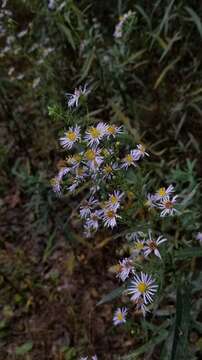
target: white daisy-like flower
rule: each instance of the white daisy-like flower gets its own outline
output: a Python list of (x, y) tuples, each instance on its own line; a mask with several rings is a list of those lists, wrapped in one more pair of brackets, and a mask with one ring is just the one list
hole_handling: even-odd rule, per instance
[(168, 241), (167, 240), (165, 237), (164, 239), (162, 235), (157, 238), (156, 240), (152, 238), (152, 234), (150, 230), (149, 232), (149, 238), (146, 242), (144, 248), (144, 253), (145, 257), (146, 257), (152, 253), (153, 253), (158, 257), (161, 259), (161, 257), (160, 253), (158, 249), (158, 246), (164, 242)]
[(172, 184), (166, 189), (167, 188), (163, 187), (159, 188), (156, 193), (155, 196), (156, 200), (164, 200), (167, 196), (171, 195), (174, 191), (174, 188)]
[(97, 126), (96, 127), (92, 126), (88, 129), (87, 128), (86, 134), (84, 138), (86, 142), (87, 142), (89, 146), (97, 146), (102, 138), (106, 135), (106, 131), (107, 127), (103, 122), (99, 122)]
[(72, 127), (71, 126), (67, 132), (65, 132), (64, 137), (59, 138), (61, 146), (66, 149), (71, 149), (74, 144), (81, 139), (80, 132), (80, 128), (77, 124), (74, 128)]
[(146, 305), (144, 304), (144, 300), (141, 298), (138, 299), (132, 302), (135, 304), (136, 308), (136, 309), (139, 313), (139, 310), (143, 315), (145, 317), (147, 312), (149, 312), (150, 311)]
[(202, 232), (198, 232), (196, 236), (196, 241), (197, 239), (202, 247)]
[(115, 311), (113, 319), (113, 324), (116, 326), (122, 324), (126, 322), (126, 316), (128, 311), (127, 308), (119, 308)]
[(114, 193), (109, 195), (109, 199), (106, 203), (106, 207), (108, 207), (108, 208), (116, 211), (120, 206), (120, 204), (121, 200), (124, 195), (124, 193), (119, 191), (114, 191)]
[(101, 171), (102, 177), (103, 179), (110, 180), (113, 178), (114, 174), (115, 171), (118, 170), (118, 164), (116, 163), (109, 163), (111, 164), (107, 164), (104, 166), (103, 167)]
[(68, 93), (64, 94), (68, 97), (68, 107), (71, 108), (75, 106), (76, 107), (78, 107), (79, 103), (79, 100), (81, 96), (86, 96), (91, 92), (89, 91), (91, 90), (87, 89), (87, 85), (86, 83), (82, 89), (82, 86), (80, 86), (77, 90), (77, 87), (74, 91), (74, 94)]
[(99, 226), (99, 221), (101, 217), (102, 213), (102, 210), (96, 210), (93, 212), (91, 212), (89, 217), (86, 222), (86, 226), (93, 229), (97, 231), (97, 230)]
[(144, 252), (145, 241), (144, 240), (136, 239), (138, 240), (134, 240), (134, 241), (131, 248), (131, 254), (135, 256), (136, 256)]
[(101, 149), (95, 148), (91, 148), (93, 149), (88, 149), (84, 154), (87, 161), (87, 167), (88, 165), (90, 169), (94, 171), (98, 169), (104, 160), (104, 158), (100, 155), (101, 151)]
[(135, 164), (136, 159), (135, 159), (133, 154), (134, 150), (131, 150), (130, 153), (125, 156), (122, 161), (123, 163), (121, 167), (126, 169), (127, 170), (129, 166), (137, 166), (136, 162)]
[(76, 167), (75, 170), (75, 175), (76, 181), (83, 181), (87, 176), (88, 178), (88, 168), (85, 166), (78, 166), (80, 167)]
[(93, 198), (95, 197), (90, 197), (89, 200), (84, 201), (83, 205), (80, 208), (80, 214), (81, 218), (86, 218), (90, 216), (92, 208), (94, 208), (92, 207), (98, 203), (98, 200), (96, 199)]
[(108, 208), (104, 208), (103, 211), (102, 219), (104, 223), (104, 226), (107, 227), (111, 227), (113, 229), (117, 224), (116, 220), (117, 218), (121, 218), (116, 212), (115, 210)]
[(136, 275), (134, 277), (129, 288), (128, 289), (128, 294), (132, 294), (131, 301), (135, 301), (139, 299), (143, 299), (145, 304), (151, 303), (156, 292), (158, 287), (155, 283), (154, 279), (149, 275), (142, 272), (141, 272), (140, 276)]
[(134, 268), (132, 260), (128, 258), (124, 258), (124, 259), (119, 261), (119, 267), (118, 274), (115, 276), (119, 278), (124, 282), (129, 276), (131, 272), (132, 273), (134, 274)]
[(157, 203), (157, 207), (162, 210), (161, 211), (160, 217), (163, 217), (169, 215), (173, 216), (175, 213), (179, 213), (177, 209), (174, 208), (174, 206), (176, 203), (176, 198), (179, 196), (175, 195), (171, 200), (170, 196), (165, 197), (161, 202), (162, 203)]
[(52, 178), (50, 182), (52, 186), (54, 192), (58, 194), (59, 196), (61, 193), (61, 187), (60, 180), (58, 176), (54, 177), (53, 180)]
[(110, 136), (114, 137), (118, 134), (122, 133), (122, 126), (119, 127), (113, 124), (112, 125), (108, 125), (106, 128), (106, 134), (108, 139)]
[(83, 158), (83, 152), (79, 153), (76, 154), (72, 155), (71, 155), (66, 158), (66, 162), (68, 165), (69, 167), (70, 165), (73, 169), (79, 166), (80, 165)]
[(137, 145), (137, 149), (133, 150), (132, 151), (132, 155), (135, 161), (136, 161), (142, 158), (146, 155), (146, 156), (150, 156), (149, 155), (145, 150), (145, 148), (142, 144), (138, 144), (140, 145)]
[(119, 21), (116, 26), (115, 29), (113, 36), (118, 39), (122, 37), (123, 33), (123, 26), (127, 19), (136, 13), (134, 11), (133, 13), (130, 9), (128, 12), (123, 15), (119, 17)]
[(156, 199), (157, 201), (156, 195), (151, 194), (147, 194), (147, 199), (145, 203), (145, 207), (146, 206), (150, 209), (155, 207), (156, 206), (155, 203)]

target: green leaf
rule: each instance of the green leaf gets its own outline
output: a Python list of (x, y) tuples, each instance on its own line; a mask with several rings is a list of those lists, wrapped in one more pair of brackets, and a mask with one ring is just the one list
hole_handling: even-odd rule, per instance
[(202, 257), (202, 248), (196, 247), (193, 247), (189, 248), (182, 249), (175, 251), (174, 256), (175, 260), (183, 260), (189, 258), (198, 257)]
[(76, 48), (75, 43), (70, 30), (68, 27), (63, 24), (58, 24), (58, 25), (60, 29), (66, 36), (68, 41), (72, 47), (74, 51)]
[(192, 19), (192, 20), (196, 26), (198, 30), (201, 37), (202, 37), (202, 24), (201, 20), (194, 10), (191, 8), (187, 6), (185, 8), (187, 12), (188, 12)]
[(172, 349), (170, 357), (170, 360), (186, 360), (189, 358), (188, 349), (188, 336), (191, 317), (191, 299), (190, 294), (191, 290), (190, 288), (190, 284), (186, 283), (179, 282), (177, 290), (176, 316), (174, 333)]
[(156, 81), (154, 85), (154, 89), (158, 89), (157, 88), (163, 80), (166, 75), (174, 66), (181, 58), (180, 56), (176, 58), (173, 62), (169, 64), (165, 67)]
[(82, 74), (79, 80), (79, 82), (80, 82), (86, 78), (91, 68), (93, 61), (95, 57), (95, 55), (94, 48), (90, 53), (85, 62), (82, 69), (81, 70), (81, 74)]
[(108, 294), (103, 297), (97, 304), (98, 305), (100, 305), (111, 301), (118, 297), (120, 297), (125, 289), (126, 288), (122, 286), (122, 287), (117, 288)]
[(32, 341), (27, 341), (27, 342), (20, 346), (16, 347), (15, 354), (18, 355), (23, 355), (27, 353), (32, 350), (33, 345)]
[(137, 359), (138, 356), (144, 353), (149, 351), (153, 348), (158, 344), (159, 344), (168, 337), (168, 331), (162, 329), (160, 334), (159, 335), (154, 337), (147, 343), (140, 347), (136, 350), (130, 354), (126, 356), (122, 357), (122, 360), (133, 360)]

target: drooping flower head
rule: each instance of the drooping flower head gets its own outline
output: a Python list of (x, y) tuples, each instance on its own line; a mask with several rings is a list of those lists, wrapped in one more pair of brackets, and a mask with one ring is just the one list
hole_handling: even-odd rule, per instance
[(86, 83), (82, 89), (82, 86), (80, 86), (77, 90), (77, 87), (74, 91), (74, 94), (68, 93), (66, 93), (66, 95), (68, 99), (68, 107), (71, 108), (75, 106), (76, 107), (78, 107), (79, 103), (79, 100), (81, 96), (86, 96), (91, 92), (89, 91), (91, 90), (87, 89), (87, 85)]
[(115, 311), (113, 319), (113, 324), (116, 326), (122, 324), (126, 322), (126, 316), (128, 311), (127, 308), (119, 308)]
[(119, 261), (119, 267), (118, 272), (116, 276), (122, 280), (123, 282), (129, 277), (130, 273), (134, 273), (134, 268), (132, 260), (128, 258), (124, 258), (124, 259)]

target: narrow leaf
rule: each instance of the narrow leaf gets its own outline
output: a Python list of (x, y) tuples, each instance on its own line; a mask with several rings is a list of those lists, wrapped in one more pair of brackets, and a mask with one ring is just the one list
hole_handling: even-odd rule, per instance
[(111, 301), (118, 297), (120, 297), (125, 289), (126, 288), (122, 286), (122, 287), (117, 288), (108, 294), (103, 297), (97, 304), (98, 305), (100, 305)]

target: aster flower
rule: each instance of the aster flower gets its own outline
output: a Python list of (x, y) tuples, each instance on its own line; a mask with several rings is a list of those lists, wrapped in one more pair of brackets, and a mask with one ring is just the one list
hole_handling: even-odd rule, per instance
[(81, 139), (80, 132), (80, 128), (77, 124), (74, 128), (72, 127), (71, 126), (67, 132), (65, 132), (64, 137), (62, 137), (59, 139), (62, 147), (66, 149), (71, 149), (74, 144)]
[(152, 234), (150, 230), (149, 232), (149, 238), (146, 242), (144, 248), (144, 253), (145, 257), (146, 257), (152, 253), (153, 253), (158, 257), (161, 259), (161, 256), (159, 251), (158, 248), (159, 245), (164, 242), (168, 240), (162, 236), (159, 236), (156, 240), (152, 238)]
[(157, 204), (157, 207), (162, 210), (160, 216), (163, 217), (167, 215), (171, 215), (172, 216), (176, 213), (178, 213), (178, 210), (174, 208), (175, 202), (176, 204), (176, 198), (179, 196), (175, 195), (171, 200), (170, 196), (167, 196), (161, 201), (162, 202)]
[(66, 159), (66, 163), (73, 168), (75, 168), (79, 166), (83, 158), (83, 152), (80, 153), (68, 156)]
[(145, 244), (145, 241), (143, 240), (138, 239), (134, 241), (132, 245), (131, 252), (132, 255), (136, 256), (140, 254), (141, 253), (143, 253)]
[(113, 319), (113, 324), (116, 326), (122, 324), (126, 322), (126, 316), (128, 311), (127, 308), (119, 308), (115, 311)]
[(102, 123), (104, 122), (99, 122), (97, 126), (95, 127), (93, 126), (89, 128), (86, 132), (86, 134), (84, 138), (86, 142), (87, 142), (89, 146), (97, 146), (102, 138), (106, 135), (106, 124)]
[(128, 12), (123, 15), (119, 17), (119, 21), (116, 26), (115, 29), (113, 36), (118, 39), (119, 38), (121, 38), (123, 34), (123, 28), (124, 24), (128, 18), (135, 14), (135, 12), (132, 12), (130, 9)]
[(102, 210), (96, 210), (93, 212), (91, 212), (89, 217), (86, 222), (86, 226), (93, 229), (97, 231), (97, 230), (99, 226), (99, 219), (101, 218)]
[(71, 185), (68, 187), (67, 188), (68, 191), (72, 193), (74, 192), (79, 185), (79, 181), (75, 179), (72, 184), (73, 185)]
[(58, 194), (59, 196), (61, 193), (61, 187), (60, 180), (58, 176), (54, 177), (53, 180), (52, 178), (50, 182), (52, 186), (54, 192)]
[(125, 156), (123, 160), (122, 159), (123, 165), (121, 167), (126, 169), (127, 170), (129, 166), (137, 166), (135, 162), (137, 160), (134, 158), (134, 154), (132, 153), (136, 150), (131, 150), (130, 153)]
[(139, 310), (143, 315), (145, 317), (147, 312), (149, 312), (149, 311), (148, 307), (144, 304), (144, 300), (141, 298), (138, 299), (132, 302), (135, 304), (136, 308), (136, 309), (139, 313)]
[(134, 301), (139, 299), (143, 299), (145, 304), (151, 303), (153, 301), (153, 297), (158, 287), (155, 283), (154, 279), (149, 275), (142, 272), (141, 272), (140, 276), (136, 275), (134, 277), (129, 288), (128, 289), (128, 294), (132, 294), (131, 300)]
[(174, 188), (172, 184), (166, 189), (167, 188), (163, 187), (159, 188), (155, 195), (157, 201), (158, 200), (164, 200), (167, 196), (171, 195), (174, 191)]
[(109, 199), (106, 203), (106, 207), (108, 207), (108, 208), (116, 211), (120, 206), (120, 202), (122, 198), (124, 195), (124, 193), (119, 191), (114, 191), (114, 193), (110, 195), (109, 194)]
[(89, 91), (91, 90), (87, 89), (87, 85), (86, 83), (82, 89), (82, 86), (80, 86), (77, 90), (77, 87), (74, 91), (74, 94), (68, 93), (64, 94), (67, 96), (68, 100), (68, 107), (71, 108), (75, 106), (76, 107), (78, 107), (79, 103), (79, 100), (81, 96), (86, 96), (91, 92)]
[(157, 201), (156, 196), (156, 195), (151, 194), (147, 194), (147, 199), (145, 203), (145, 207), (146, 206), (150, 209), (155, 207), (156, 206), (155, 203), (156, 199)]
[(102, 168), (101, 173), (102, 171), (102, 178), (107, 180), (111, 180), (112, 179), (114, 175), (114, 171), (118, 170), (118, 166), (117, 163), (109, 163), (111, 164), (107, 164)]
[(100, 149), (96, 148), (91, 148), (93, 149), (88, 149), (85, 153), (85, 157), (87, 161), (87, 167), (88, 165), (90, 169), (94, 171), (101, 165), (103, 161), (103, 157), (100, 155), (101, 151)]
[(132, 151), (132, 155), (135, 161), (136, 161), (142, 158), (146, 155), (146, 156), (150, 156), (149, 155), (145, 150), (145, 148), (142, 144), (138, 144), (140, 145), (137, 145), (137, 149), (133, 150)]
[(122, 133), (122, 126), (119, 127), (113, 124), (112, 125), (108, 125), (106, 128), (106, 134), (108, 139), (110, 136), (114, 137), (118, 134)]
[(130, 273), (134, 273), (134, 269), (132, 260), (128, 258), (124, 258), (123, 260), (119, 261), (119, 268), (118, 273), (116, 277), (120, 278), (123, 282), (129, 277)]
[(98, 200), (96, 199), (93, 198), (95, 197), (90, 197), (89, 200), (84, 201), (83, 205), (80, 208), (80, 215), (82, 218), (86, 218), (90, 216), (92, 208), (94, 208), (92, 207), (98, 203)]
[(202, 232), (198, 232), (196, 236), (196, 241), (197, 239), (202, 247)]
[(113, 229), (117, 224), (116, 219), (121, 217), (119, 215), (118, 216), (115, 210), (107, 208), (104, 208), (103, 211), (102, 219), (104, 223), (104, 226), (107, 227), (111, 227)]

